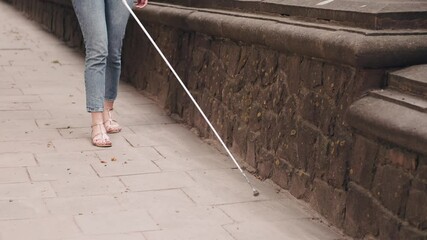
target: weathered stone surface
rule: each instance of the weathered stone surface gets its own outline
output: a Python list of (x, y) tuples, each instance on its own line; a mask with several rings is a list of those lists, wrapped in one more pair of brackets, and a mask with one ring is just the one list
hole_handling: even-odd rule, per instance
[(325, 182), (317, 180), (315, 180), (313, 184), (313, 192), (310, 197), (309, 201), (314, 208), (320, 213), (329, 221), (338, 227), (342, 227), (343, 221), (345, 216), (346, 200), (347, 194), (345, 191), (339, 190), (329, 185)]
[(427, 122), (423, 120), (426, 118), (427, 114), (398, 105), (384, 100), (371, 97), (365, 97), (352, 105), (349, 109), (347, 119), (350, 124), (361, 131), (366, 132), (406, 148), (423, 154), (427, 154), (426, 148), (425, 147), (427, 143)]
[(406, 213), (405, 218), (413, 225), (421, 230), (427, 230), (427, 204), (426, 206), (427, 200), (427, 183), (419, 180), (414, 180), (412, 187), (409, 193), (406, 209)]
[(379, 166), (376, 171), (375, 177), (373, 181), (373, 186), (372, 191), (374, 196), (388, 209), (395, 214), (402, 217), (405, 213), (406, 203), (407, 196), (410, 188), (411, 178), (403, 171), (394, 167), (390, 166)]
[(370, 189), (373, 179), (376, 167), (376, 159), (378, 152), (379, 148), (378, 144), (363, 137), (358, 135), (355, 140), (350, 158), (350, 166), (349, 174), (350, 180), (354, 181), (366, 189)]
[(379, 228), (376, 213), (376, 207), (373, 202), (373, 199), (369, 197), (363, 189), (359, 187), (354, 184), (350, 184), (347, 197), (346, 208), (346, 212), (344, 226), (345, 231), (349, 233), (352, 237), (361, 238), (366, 235), (370, 234), (374, 236), (378, 236), (379, 232)]

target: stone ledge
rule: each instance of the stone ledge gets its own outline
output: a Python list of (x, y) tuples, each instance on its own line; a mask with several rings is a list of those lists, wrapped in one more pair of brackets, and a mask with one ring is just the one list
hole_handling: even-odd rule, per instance
[(427, 34), (423, 33), (399, 35), (367, 35), (343, 29), (332, 29), (325, 27), (314, 27), (300, 22), (300, 25), (283, 23), (273, 19), (259, 18), (255, 16), (251, 18), (235, 12), (218, 11), (189, 8), (174, 5), (153, 3), (145, 9), (137, 11), (138, 16), (145, 21), (180, 28), (185, 30), (198, 32), (218, 37), (222, 37), (251, 44), (260, 44), (282, 52), (291, 52), (311, 57), (325, 59), (329, 61), (342, 63), (358, 67), (375, 68), (383, 68), (396, 67), (419, 64), (427, 62)]
[(361, 27), (371, 29), (407, 29), (426, 28), (427, 18), (427, 6), (426, 2), (422, 0), (400, 1), (378, 1), (356, 0), (343, 0), (326, 2), (322, 0), (237, 0), (213, 1), (209, 0), (153, 0), (157, 2), (169, 3), (192, 7), (220, 9), (281, 16), (288, 16), (296, 18), (303, 18), (309, 21), (321, 21), (340, 25)]
[(350, 107), (347, 113), (347, 122), (353, 127), (363, 132), (368, 133), (384, 140), (425, 155), (427, 154), (427, 113), (418, 111), (389, 101), (368, 96), (357, 101)]

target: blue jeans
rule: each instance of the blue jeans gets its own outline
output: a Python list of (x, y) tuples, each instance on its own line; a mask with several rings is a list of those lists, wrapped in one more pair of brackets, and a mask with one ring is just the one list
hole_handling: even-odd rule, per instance
[[(86, 49), (85, 70), (86, 104), (88, 112), (102, 112), (104, 109), (104, 101), (114, 101), (117, 96), (117, 91), (121, 70), (121, 53), (123, 40), (129, 16), (129, 13), (123, 4), (121, 0), (71, 0), (83, 34)], [(133, 0), (127, 0), (129, 5), (133, 4)]]

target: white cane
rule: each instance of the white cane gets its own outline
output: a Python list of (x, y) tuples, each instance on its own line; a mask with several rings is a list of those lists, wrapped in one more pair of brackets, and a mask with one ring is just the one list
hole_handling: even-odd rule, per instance
[(175, 70), (169, 62), (146, 29), (125, 0), (121, 0), (145, 34), (156, 49), (174, 75), (190, 98), (200, 113), (224, 148), (235, 164), (245, 179), (252, 189), (254, 196), (258, 196), (259, 192), (253, 186), (233, 155), (215, 129), (212, 124), (203, 111), (192, 95), (183, 82)]

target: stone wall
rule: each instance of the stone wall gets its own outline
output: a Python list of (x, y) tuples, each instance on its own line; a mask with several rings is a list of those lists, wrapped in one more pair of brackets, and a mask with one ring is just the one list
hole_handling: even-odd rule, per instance
[[(358, 132), (348, 126), (345, 119), (346, 112), (351, 104), (369, 90), (383, 86), (388, 68), (424, 61), (424, 57), (412, 59), (405, 58), (405, 52), (395, 58), (394, 65), (380, 65), (390, 60), (373, 59), (375, 55), (367, 49), (371, 44), (361, 35), (352, 35), (348, 40), (359, 39), (359, 42), (345, 42), (334, 35), (328, 40), (321, 34), (308, 36), (304, 41), (293, 43), (291, 33), (300, 29), (277, 33), (272, 41), (278, 44), (262, 44), (270, 41), (255, 39), (266, 36), (259, 32), (244, 38), (233, 37), (235, 32), (229, 29), (229, 36), (223, 28), (217, 33), (209, 28), (205, 31), (200, 29), (219, 25), (208, 19), (198, 18), (185, 18), (179, 9), (175, 9), (176, 15), (161, 11), (160, 7), (155, 5), (137, 13), (145, 22), (147, 27), (226, 142), (237, 156), (255, 169), (255, 173), (263, 178), (270, 178), (297, 198), (305, 200), (331, 223), (343, 229), (348, 234), (356, 238), (377, 239), (427, 239), (427, 157)], [(201, 137), (214, 138), (204, 121), (134, 21), (130, 21), (123, 54), (123, 78), (157, 99), (159, 103), (173, 115), (199, 130)], [(81, 48), (83, 40), (68, 0), (13, 0), (13, 4), (39, 22), (71, 46)], [(383, 42), (375, 40), (378, 55), (387, 54), (384, 44), (401, 44), (386, 38)], [(410, 51), (414, 45), (402, 44), (402, 51)], [(250, 21), (249, 26), (263, 26)], [(220, 26), (227, 27), (227, 23), (222, 22)], [(283, 36), (283, 42), (278, 41)], [(400, 40), (407, 43), (407, 39)]]

